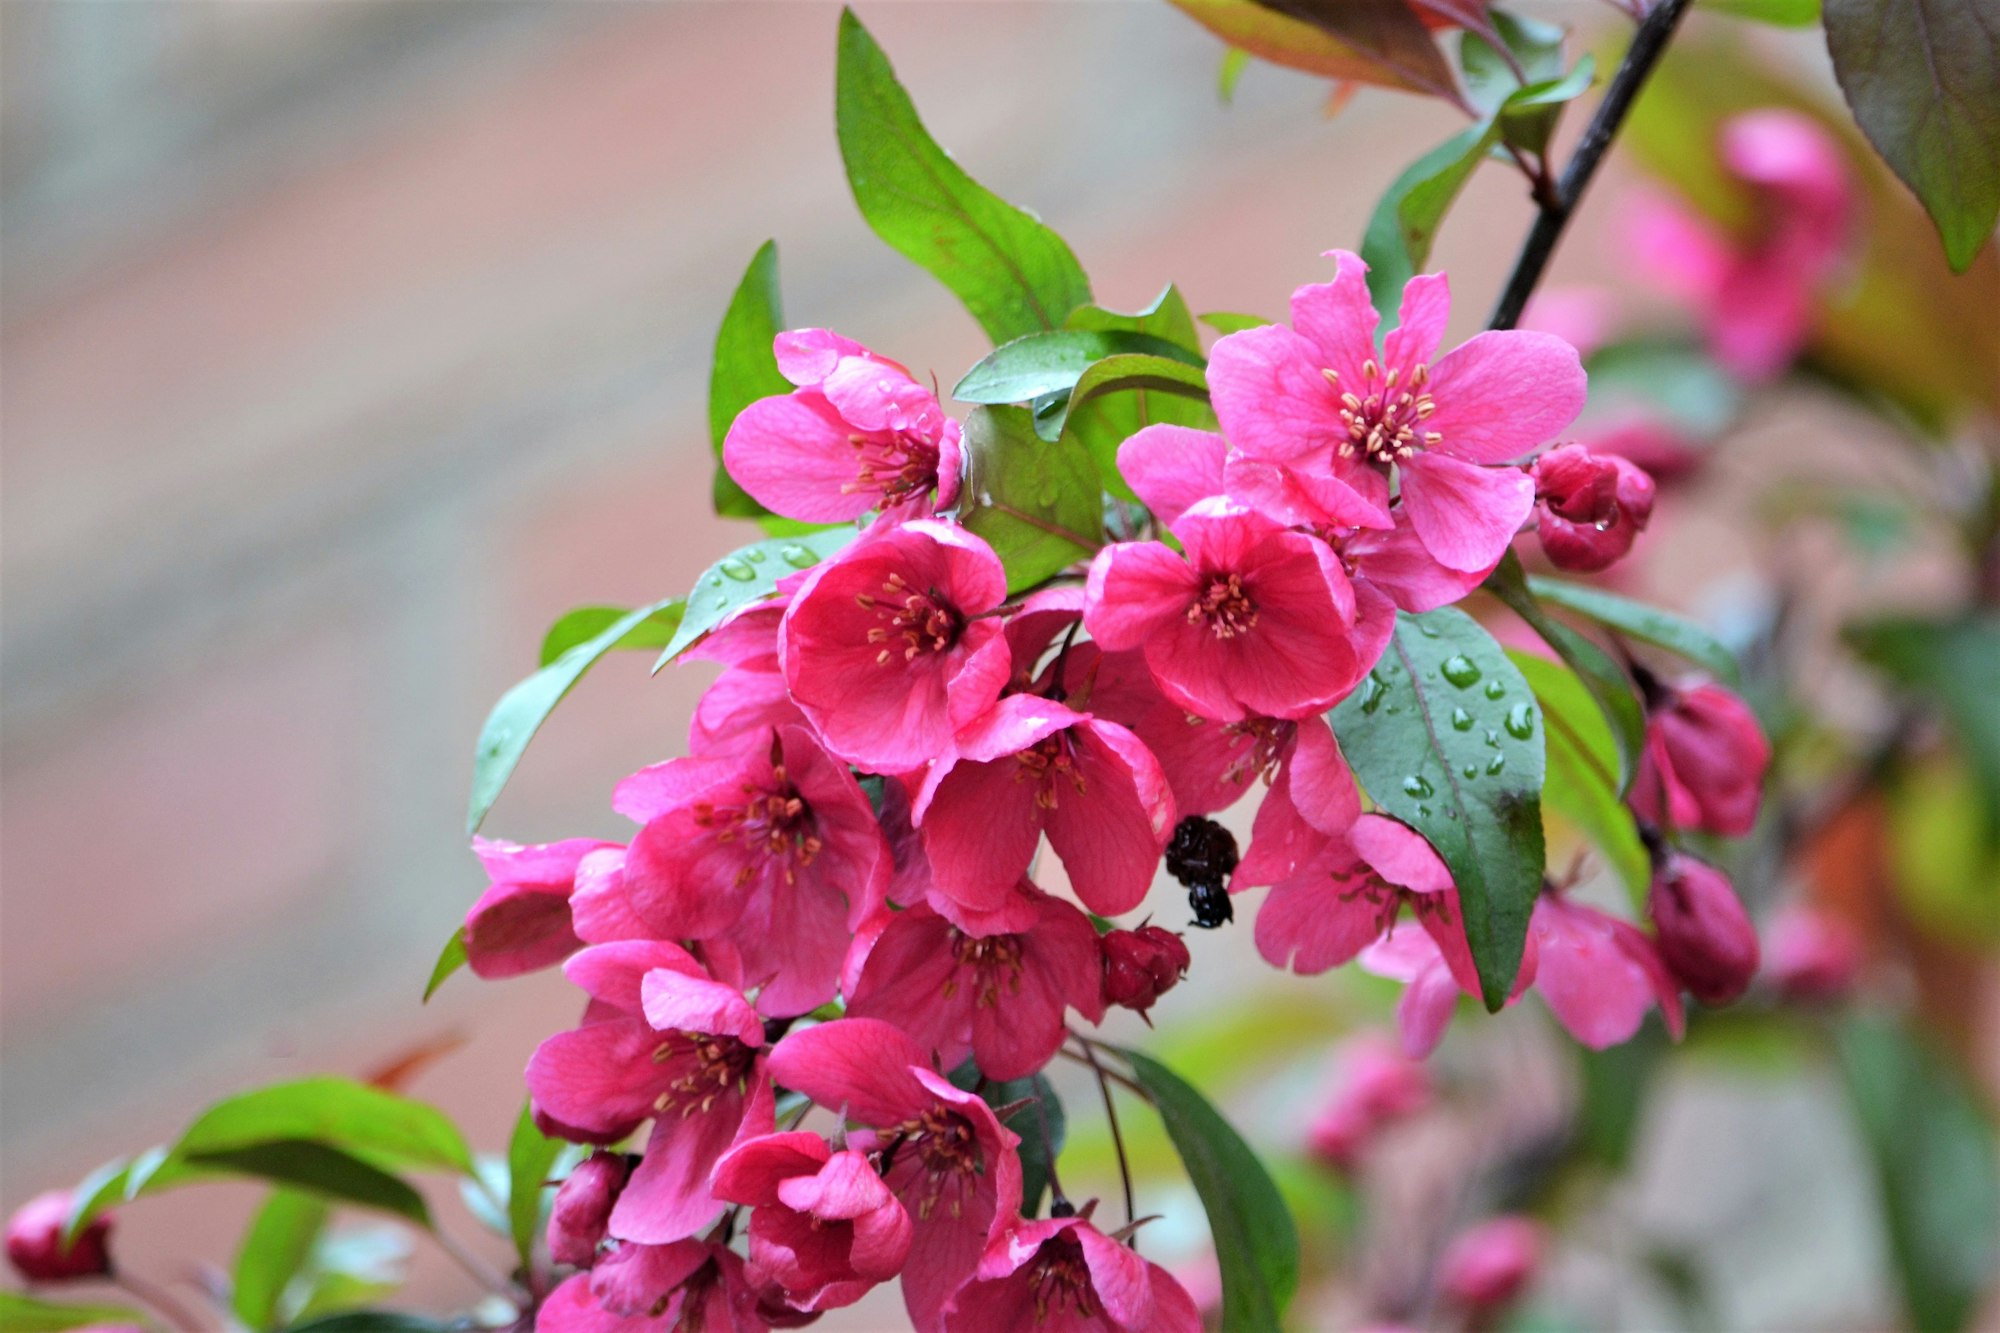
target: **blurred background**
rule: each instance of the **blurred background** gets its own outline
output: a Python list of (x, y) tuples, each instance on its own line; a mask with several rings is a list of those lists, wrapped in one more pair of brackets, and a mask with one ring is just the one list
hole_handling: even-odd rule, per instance
[[(845, 189), (832, 129), (832, 4), (109, 3), (13, 0), (0, 8), (0, 367), (0, 1038), (0, 1204), (73, 1181), (105, 1157), (161, 1140), (222, 1091), (315, 1071), (364, 1074), (428, 1042), (469, 1039), (409, 1085), (497, 1149), (516, 1113), (524, 1058), (576, 1005), (556, 976), (490, 986), (459, 976), (420, 1009), (423, 978), (483, 880), (462, 836), (470, 757), (485, 709), (532, 667), (546, 625), (578, 603), (636, 604), (676, 592), (750, 531), (711, 516), (705, 402), (710, 339), (756, 244), (777, 237), (788, 323), (833, 326), (949, 384), (986, 349), (978, 330), (944, 291), (869, 234)], [(984, 184), (1045, 216), (1075, 247), (1105, 305), (1134, 309), (1176, 281), (1194, 308), (1279, 313), (1292, 286), (1327, 276), (1319, 251), (1356, 243), (1376, 198), (1402, 166), (1460, 124), (1440, 105), (1369, 91), (1329, 118), (1324, 81), (1256, 65), (1226, 106), (1215, 92), (1220, 44), (1162, 3), (883, 4), (862, 11), (936, 135)], [(1724, 1059), (1685, 1075), (1648, 1125), (1619, 1206), (1678, 1240), (1713, 1282), (1718, 1327), (1872, 1327), (1898, 1317), (1867, 1171), (1823, 1071), (1775, 1081)], [(625, 833), (605, 802), (618, 776), (678, 752), (704, 667), (649, 677), (643, 653), (607, 659), (548, 724), (485, 829), (522, 842)], [(1867, 429), (1809, 398), (1758, 414), (1691, 503), (1641, 545), (1650, 594), (1723, 623), (1758, 604), (1743, 475), (1791, 459), (1870, 458)], [(1460, 294), (1455, 333), (1478, 328), (1530, 215), (1518, 178), (1493, 169), (1478, 175), (1432, 256)], [(225, 1260), (255, 1190), (219, 1185), (130, 1209), (122, 1250), (133, 1267), (181, 1277), (190, 1252)], [(1269, 992), (1276, 1027), (1322, 1043), (1344, 1022), (1331, 983), (1270, 975), (1238, 929), (1194, 940), (1196, 967)], [(1633, 165), (1616, 161), (1562, 247), (1556, 282), (1607, 285), (1642, 312), (1613, 223)], [(1726, 42), (1824, 96), (1831, 88), (1818, 32), (1754, 28), (1696, 14), (1690, 38)], [(1954, 594), (1953, 573), (1920, 533), (1893, 571), (1838, 582), (1839, 597), (1905, 606)], [(1566, 1280), (1611, 1325), (1678, 1319), (1633, 1293), (1638, 1252), (1579, 1258)], [(1959, 1045), (2000, 1075), (1992, 968), (1952, 971), (1966, 1018)], [(1307, 1088), (1262, 1099), (1251, 1137), (1296, 1135)], [(1167, 1035), (1197, 1019), (1207, 987), (1171, 993), (1153, 1015)], [(466, 1294), (456, 1271), (419, 1265), (418, 1300), (440, 1307)], [(1579, 1), (1536, 9), (1592, 33), (1611, 12)]]

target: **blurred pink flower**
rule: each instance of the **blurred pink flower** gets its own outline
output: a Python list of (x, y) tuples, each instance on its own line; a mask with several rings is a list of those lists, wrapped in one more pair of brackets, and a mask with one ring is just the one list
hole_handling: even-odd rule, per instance
[(1334, 1053), (1338, 1082), (1333, 1094), (1307, 1127), (1307, 1147), (1317, 1159), (1343, 1170), (1351, 1170), (1383, 1128), (1423, 1111), (1433, 1101), (1433, 1084), (1425, 1066), (1407, 1057), (1396, 1044), (1379, 1033), (1367, 1032), (1343, 1042)]
[(1538, 1272), (1545, 1240), (1542, 1226), (1528, 1217), (1507, 1215), (1489, 1219), (1460, 1234), (1448, 1247), (1440, 1263), (1439, 1286), (1456, 1303), (1479, 1311), (1512, 1304)]
[(1630, 1040), (1653, 1005), (1659, 1005), (1671, 1034), (1678, 1040), (1685, 1026), (1678, 984), (1667, 970), (1653, 941), (1631, 924), (1547, 890), (1535, 903), (1531, 923), (1538, 959), (1534, 985), (1559, 1022), (1581, 1043), (1597, 1051)]
[(113, 1221), (111, 1213), (100, 1213), (66, 1246), (62, 1237), (74, 1202), (70, 1190), (53, 1190), (39, 1194), (15, 1210), (5, 1225), (5, 1249), (10, 1264), (30, 1282), (55, 1282), (100, 1277), (112, 1271), (108, 1243)]
[(1580, 572), (1600, 572), (1628, 554), (1638, 534), (1646, 528), (1654, 505), (1654, 480), (1638, 465), (1615, 454), (1596, 454), (1581, 444), (1568, 444), (1541, 455), (1532, 467), (1538, 505), (1538, 538), (1551, 563), (1562, 569)]
[(1861, 936), (1849, 922), (1813, 905), (1796, 905), (1781, 911), (1771, 925), (1765, 957), (1768, 974), (1785, 996), (1807, 1002), (1831, 1002), (1845, 999), (1853, 990), (1866, 959)]

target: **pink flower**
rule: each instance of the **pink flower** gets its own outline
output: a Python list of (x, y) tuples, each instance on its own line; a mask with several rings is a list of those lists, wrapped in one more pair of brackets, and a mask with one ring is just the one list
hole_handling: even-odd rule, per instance
[(833, 997), (849, 934), (881, 903), (890, 866), (874, 811), (847, 768), (826, 752), (805, 728), (787, 726), (730, 756), (673, 760), (641, 771), (620, 784), (613, 803), (620, 812), (645, 823), (630, 845), (624, 869), (626, 899), (658, 935), (675, 939), (724, 940), (738, 952), (745, 987), (762, 987), (757, 1007), (769, 1015), (804, 1013)]
[(945, 1318), (946, 1333), (1025, 1333), (1045, 1329), (1065, 1333), (1198, 1333), (1204, 1325), (1194, 1301), (1165, 1270), (1103, 1234), (1081, 1215), (1020, 1222), (995, 1240), (980, 1261), (976, 1276), (956, 1295)]
[(914, 802), (914, 818), (923, 835), (938, 893), (970, 909), (990, 911), (1005, 901), (1027, 869), (1044, 830), (1084, 905), (1101, 915), (1114, 916), (1132, 909), (1145, 897), (1174, 818), (1172, 798), (1156, 760), (1130, 730), (1036, 695), (1008, 696), (962, 732), (930, 770)]
[(1380, 1033), (1362, 1033), (1342, 1044), (1335, 1059), (1339, 1077), (1338, 1089), (1307, 1127), (1307, 1145), (1315, 1157), (1342, 1170), (1352, 1170), (1384, 1128), (1425, 1111), (1433, 1099), (1433, 1084), (1425, 1066), (1409, 1058)]
[(556, 1262), (585, 1268), (594, 1264), (599, 1246), (608, 1238), (611, 1212), (630, 1172), (630, 1163), (623, 1153), (597, 1151), (575, 1167), (554, 1194), (546, 1233), (551, 1256)]
[(468, 964), (477, 975), (491, 980), (514, 976), (556, 965), (582, 945), (573, 928), (570, 901), (577, 882), (578, 866), (589, 852), (618, 848), (618, 844), (586, 839), (573, 839), (551, 844), (527, 846), (475, 837), (472, 845), (489, 878), (490, 886), (468, 912), (464, 933)]
[(1498, 560), (1533, 506), (1533, 485), (1518, 468), (1489, 466), (1519, 458), (1554, 437), (1574, 420), (1585, 399), (1585, 378), (1575, 349), (1553, 334), (1519, 330), (1482, 333), (1442, 358), (1436, 358), (1449, 310), (1448, 284), (1442, 275), (1418, 275), (1405, 286), (1399, 324), (1376, 349), (1376, 320), (1358, 256), (1336, 250), (1338, 269), (1333, 283), (1300, 287), (1292, 299), (1293, 327), (1267, 325), (1226, 336), (1213, 349), (1208, 377), (1223, 433), (1242, 455), (1278, 467), (1292, 497), (1291, 511), (1271, 515), (1283, 521), (1389, 528), (1390, 475), (1398, 476), (1403, 509), (1424, 546), (1438, 562), (1459, 571), (1489, 568)]
[(810, 523), (854, 520), (871, 510), (907, 507), (926, 514), (934, 508), (949, 509), (956, 500), (961, 462), (960, 425), (945, 416), (936, 398), (903, 367), (827, 330), (803, 330), (780, 334), (775, 342), (779, 368), (797, 388), (791, 394), (764, 398), (741, 411), (725, 438), (723, 460), (728, 473), (756, 500), (775, 513)]
[(1466, 941), (1454, 883), (1442, 860), (1419, 833), (1384, 815), (1360, 814), (1344, 837), (1323, 839), (1320, 851), (1293, 876), (1274, 886), (1259, 910), (1254, 933), (1259, 951), (1270, 964), (1311, 976), (1351, 960), (1393, 928), (1405, 905), (1440, 947), (1453, 977), (1467, 991), (1477, 990), (1477, 977)]
[(1538, 536), (1550, 561), (1559, 568), (1579, 572), (1599, 572), (1625, 556), (1651, 517), (1655, 488), (1652, 478), (1636, 464), (1613, 453), (1595, 454), (1583, 446), (1570, 443), (1539, 456), (1532, 469), (1538, 504)]
[(1709, 1005), (1729, 1004), (1744, 993), (1757, 971), (1760, 951), (1755, 929), (1728, 878), (1717, 869), (1693, 857), (1673, 852), (1654, 875), (1646, 908), (1655, 925), (1657, 950), (1673, 976), (1696, 998)]
[(1648, 1009), (1657, 1003), (1676, 1041), (1685, 1028), (1678, 985), (1668, 971), (1651, 939), (1628, 923), (1554, 893), (1546, 892), (1536, 902), (1530, 927), (1537, 946), (1538, 963), (1534, 984), (1560, 1023), (1581, 1043), (1597, 1051), (1622, 1043), (1636, 1033)]
[(1764, 380), (1784, 370), (1810, 337), (1817, 303), (1835, 275), (1854, 230), (1858, 204), (1844, 154), (1832, 136), (1814, 120), (1788, 109), (1766, 108), (1737, 115), (1721, 128), (1720, 153), (1724, 169), (1744, 185), (1755, 216), (1747, 235), (1729, 236), (1675, 204), (1654, 198), (1641, 204), (1631, 222), (1632, 246), (1646, 261), (1644, 268), (1700, 308), (1714, 353), (1726, 366), (1749, 380)]
[(1772, 925), (1766, 954), (1769, 975), (1786, 997), (1807, 1002), (1832, 1002), (1844, 999), (1852, 992), (1865, 961), (1862, 943), (1855, 929), (1846, 921), (1820, 908), (1807, 905), (1791, 907), (1780, 913)]
[(771, 1326), (741, 1258), (720, 1244), (685, 1240), (666, 1245), (622, 1244), (601, 1259), (592, 1271), (575, 1275), (558, 1286), (541, 1307), (535, 1325), (537, 1333), (762, 1333)]
[(903, 1274), (904, 1300), (919, 1333), (936, 1333), (947, 1299), (973, 1274), (990, 1240), (1018, 1212), (1022, 1197), (1018, 1137), (1002, 1127), (985, 1101), (956, 1088), (931, 1070), (926, 1053), (898, 1028), (873, 1018), (845, 1018), (790, 1033), (772, 1049), (771, 1077), (825, 1107), (845, 1107), (849, 1119), (876, 1129), (887, 1183), (911, 1215), (916, 1228)]
[(680, 946), (660, 941), (633, 941), (589, 947), (568, 960), (564, 974), (592, 997), (580, 1027), (545, 1039), (529, 1062), (526, 1079), (537, 1107), (562, 1124), (602, 1134), (651, 1118), (655, 1123), (644, 1157), (611, 1213), (610, 1232), (620, 1238), (659, 1245), (691, 1236), (719, 1216), (722, 1207), (709, 1193), (708, 1175), (716, 1159), (736, 1140), (772, 1131), (774, 1114), (771, 1086), (764, 1068), (762, 1023), (737, 991), (714, 980)]
[(1771, 750), (1755, 717), (1741, 698), (1716, 684), (1676, 690), (1642, 678), (1648, 694), (1646, 745), (1630, 796), (1633, 809), (1646, 819), (1678, 828), (1738, 837), (1748, 833), (1755, 826)]
[[(1443, 950), (1429, 932), (1404, 928), (1392, 931), (1362, 951), (1358, 961), (1363, 970), (1406, 983), (1406, 988), (1397, 1006), (1396, 1015), (1403, 1053), (1414, 1061), (1424, 1059), (1437, 1047), (1450, 1023), (1462, 994), (1478, 993), (1472, 977), (1461, 982)], [(1508, 1002), (1516, 1001), (1536, 980), (1539, 963), (1536, 935), (1531, 930), (1525, 943), (1523, 955)]]
[(1439, 1283), (1445, 1294), (1457, 1304), (1477, 1310), (1489, 1310), (1512, 1303), (1533, 1279), (1540, 1266), (1544, 1240), (1542, 1227), (1531, 1219), (1515, 1214), (1488, 1219), (1458, 1236), (1447, 1249), (1441, 1261)]
[(979, 934), (962, 929), (924, 904), (886, 914), (868, 950), (846, 1004), (849, 1016), (881, 1018), (901, 1028), (945, 1068), (953, 1068), (971, 1052), (987, 1077), (1000, 1080), (1026, 1077), (1044, 1066), (1064, 1041), (1066, 1007), (1073, 1007), (1093, 1022), (1102, 1018), (1098, 937), (1088, 918), (1074, 907), (1025, 883), (1021, 885), (1023, 928)]
[(34, 1282), (56, 1282), (107, 1276), (112, 1268), (108, 1242), (113, 1219), (110, 1213), (99, 1213), (81, 1230), (70, 1244), (63, 1244), (63, 1233), (74, 1202), (70, 1191), (54, 1190), (39, 1194), (14, 1211), (5, 1225), (5, 1246), (8, 1260), (23, 1277)]
[(1171, 529), (1187, 550), (1185, 558), (1159, 542), (1118, 543), (1100, 552), (1090, 569), (1085, 625), (1105, 650), (1140, 649), (1161, 690), (1190, 711), (1224, 723), (1252, 716), (1299, 718), (1323, 711), (1350, 691), (1381, 654), (1394, 623), (1386, 598), (1358, 598), (1336, 556), (1324, 543), (1222, 500), (1205, 500), (1180, 516)]
[(777, 1280), (796, 1309), (815, 1311), (851, 1304), (875, 1285), (897, 1275), (910, 1251), (913, 1229), (909, 1216), (865, 1154), (850, 1150), (835, 1152), (817, 1134), (790, 1132), (747, 1141), (733, 1149), (715, 1166), (714, 1187), (719, 1197), (753, 1207), (749, 1227), (750, 1261)]
[(1010, 655), (998, 618), (979, 618), (1006, 598), (1006, 571), (985, 541), (957, 527), (930, 521), (916, 521), (871, 535), (815, 569), (784, 616), (780, 653), (791, 695), (831, 752), (869, 771), (899, 773), (918, 769), (947, 747), (954, 730), (978, 717), (997, 700), (1010, 675)]
[(1103, 1005), (1129, 1008), (1144, 1017), (1159, 997), (1183, 979), (1191, 963), (1191, 956), (1180, 935), (1157, 926), (1145, 925), (1135, 931), (1111, 930), (1099, 939), (1102, 958), (1101, 998)]

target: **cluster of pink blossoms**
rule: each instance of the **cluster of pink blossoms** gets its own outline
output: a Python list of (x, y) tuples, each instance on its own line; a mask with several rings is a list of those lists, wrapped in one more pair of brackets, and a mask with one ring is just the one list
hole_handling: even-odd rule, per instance
[[(1364, 806), (1323, 713), (1357, 686), (1384, 650), (1397, 614), (1456, 602), (1490, 573), (1537, 506), (1598, 532), (1605, 507), (1628, 504), (1623, 468), (1529, 462), (1583, 407), (1586, 381), (1574, 348), (1546, 332), (1487, 332), (1440, 357), (1449, 297), (1441, 275), (1410, 282), (1398, 326), (1378, 345), (1360, 260), (1342, 252), (1335, 281), (1296, 292), (1291, 319), (1217, 342), (1208, 374), (1222, 434), (1154, 425), (1123, 444), (1120, 471), (1172, 539), (1108, 545), (1087, 569), (1014, 597), (996, 552), (952, 517), (960, 482), (959, 427), (905, 368), (824, 330), (781, 334), (776, 359), (795, 391), (750, 405), (729, 431), (724, 464), (749, 494), (778, 515), (818, 523), (874, 517), (851, 545), (714, 629), (690, 654), (723, 667), (692, 719), (689, 753), (620, 782), (611, 804), (638, 826), (628, 843), (480, 844), (492, 885), (467, 918), (471, 967), (495, 977), (558, 964), (588, 999), (579, 1025), (542, 1043), (525, 1076), (544, 1130), (600, 1149), (558, 1191), (551, 1250), (578, 1270), (546, 1302), (539, 1326), (551, 1332), (795, 1326), (895, 1278), (918, 1330), (1198, 1330), (1195, 1303), (1171, 1277), (1059, 1198), (1047, 1219), (1024, 1218), (1019, 1140), (980, 1093), (1043, 1069), (1068, 1039), (1069, 1013), (1094, 1024), (1115, 1004), (1142, 1012), (1190, 966), (1186, 945), (1162, 927), (1110, 928), (1030, 878), (1045, 836), (1081, 908), (1106, 920), (1141, 910), (1162, 860), (1202, 896), (1268, 885), (1254, 932), (1272, 963), (1314, 973), (1351, 960), (1406, 981), (1405, 1047), (1427, 1051), (1476, 979), (1450, 872), (1419, 833)], [(1599, 1046), (1627, 1038), (1656, 1002), (1678, 1026), (1680, 986), (1649, 934), (1553, 894), (1540, 902), (1521, 975), (1580, 1040)], [(1662, 740), (1648, 799), (1682, 820), (1677, 783), (1699, 763), (1681, 729)], [(1207, 818), (1266, 785), (1245, 854)], [(650, 1125), (642, 1156), (614, 1148)], [(825, 1134), (801, 1127), (813, 1106), (826, 1112)]]

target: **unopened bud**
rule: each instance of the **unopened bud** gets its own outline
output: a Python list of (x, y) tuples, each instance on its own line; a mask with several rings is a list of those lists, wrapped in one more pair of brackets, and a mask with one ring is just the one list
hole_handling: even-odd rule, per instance
[(63, 1232), (73, 1205), (71, 1192), (57, 1189), (36, 1196), (13, 1213), (5, 1228), (5, 1246), (9, 1261), (28, 1281), (51, 1282), (107, 1276), (112, 1268), (107, 1244), (111, 1225), (110, 1214), (100, 1214), (79, 1231), (71, 1244), (64, 1245)]
[(1658, 952), (1674, 976), (1694, 997), (1710, 1005), (1728, 1004), (1744, 993), (1757, 971), (1760, 953), (1756, 932), (1728, 878), (1715, 868), (1693, 857), (1673, 852), (1655, 874), (1648, 899), (1648, 912), (1656, 926)]
[(1449, 1246), (1441, 1262), (1440, 1284), (1446, 1295), (1459, 1305), (1477, 1310), (1489, 1310), (1512, 1303), (1534, 1277), (1540, 1265), (1543, 1236), (1541, 1226), (1527, 1217), (1508, 1215), (1490, 1219), (1461, 1234)]
[(1631, 792), (1632, 807), (1649, 822), (1734, 837), (1746, 835), (1756, 822), (1771, 749), (1753, 713), (1740, 697), (1718, 685), (1706, 684), (1687, 689), (1668, 688), (1655, 681), (1649, 687), (1646, 747)]
[(1613, 454), (1596, 454), (1582, 445), (1570, 444), (1550, 451), (1537, 459), (1532, 468), (1537, 490), (1539, 536), (1549, 560), (1560, 568), (1581, 572), (1598, 572), (1625, 556), (1651, 517), (1655, 488), (1652, 478), (1635, 463)]
[(628, 1175), (629, 1163), (623, 1154), (599, 1151), (577, 1165), (555, 1193), (546, 1234), (552, 1258), (559, 1263), (588, 1268), (594, 1263), (598, 1248), (607, 1237), (610, 1214)]
[(1162, 994), (1173, 987), (1189, 968), (1192, 957), (1179, 934), (1148, 924), (1135, 931), (1112, 930), (1100, 938), (1103, 960), (1103, 997), (1106, 1004), (1124, 1007), (1144, 1014)]

